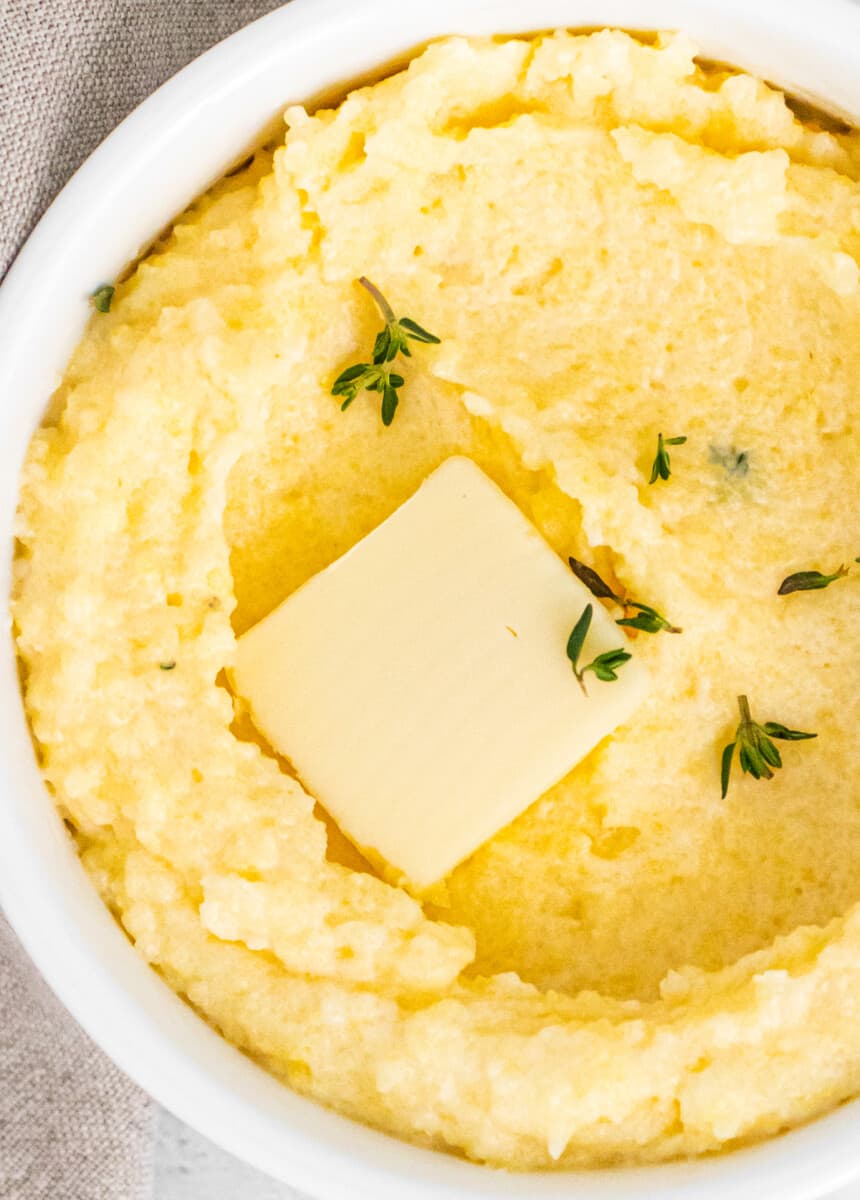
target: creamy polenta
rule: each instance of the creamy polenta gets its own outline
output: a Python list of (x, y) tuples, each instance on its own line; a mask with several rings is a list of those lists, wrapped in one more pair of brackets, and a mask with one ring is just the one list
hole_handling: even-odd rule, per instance
[[(654, 1160), (730, 1147), (804, 1121), (860, 1091), (860, 701), (857, 686), (860, 567), (823, 589), (779, 597), (781, 579), (802, 568), (831, 572), (860, 553), (857, 517), (860, 377), (860, 157), (854, 134), (798, 120), (779, 92), (743, 74), (700, 69), (684, 36), (644, 44), (617, 32), (500, 41), (444, 40), (399, 73), (317, 114), (290, 107), (284, 145), (262, 153), (191, 208), (89, 324), (52, 407), (62, 415), (35, 435), (24, 471), (13, 604), (27, 709), (45, 773), (93, 880), (141, 953), (216, 1029), (294, 1087), (343, 1112), (414, 1141), (512, 1168)], [(503, 488), (560, 554), (590, 563), (684, 629), (632, 642), (655, 680), (645, 705), (564, 779), (458, 868), (423, 903), (374, 875), (253, 729), (226, 685), (237, 636), (377, 526), (450, 454), (468, 455)], [(398, 418), (386, 429), (369, 393), (342, 413), (330, 390), (335, 376), (371, 346), (380, 318), (356, 280), (363, 274), (442, 340), (407, 361)], [(754, 715), (819, 735), (783, 751), (783, 766), (769, 782), (736, 771), (721, 800), (720, 753), (738, 724), (737, 695), (748, 694)], [(672, 451), (672, 477), (648, 484), (658, 432), (688, 439)]]

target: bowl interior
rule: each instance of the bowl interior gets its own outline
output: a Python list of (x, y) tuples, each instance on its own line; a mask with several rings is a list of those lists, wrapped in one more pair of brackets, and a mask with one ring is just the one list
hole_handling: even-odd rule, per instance
[[(89, 314), (87, 295), (101, 282), (114, 277), (186, 204), (242, 155), (285, 104), (310, 98), (402, 57), (415, 45), (445, 33), (498, 34), (550, 28), (613, 25), (633, 29), (683, 28), (696, 39), (707, 57), (744, 67), (839, 114), (860, 119), (860, 8), (846, 0), (797, 3), (784, 0), (569, 0), (414, 0), (407, 6), (396, 0), (294, 0), (198, 59), (133, 113), (79, 171), (40, 224), (0, 290), (0, 539), (0, 593), (8, 596), (18, 473), (25, 448)], [(718, 1197), (730, 1187), (736, 1200), (770, 1194), (800, 1199), (817, 1196), (860, 1176), (856, 1103), (781, 1138), (719, 1158), (659, 1167), (529, 1176), (510, 1175), (409, 1146), (332, 1114), (289, 1091), (216, 1035), (139, 958), (91, 888), (41, 779), (21, 706), (12, 638), (5, 637), (0, 653), (0, 901), (32, 957), (73, 1015), (122, 1068), (163, 1104), (209, 1137), (277, 1177), (319, 1197), (536, 1197)]]

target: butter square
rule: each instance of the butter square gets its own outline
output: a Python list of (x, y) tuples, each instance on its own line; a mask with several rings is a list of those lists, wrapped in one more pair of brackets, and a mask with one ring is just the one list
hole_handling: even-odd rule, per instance
[(470, 460), (457, 456), (444, 462), (395, 513), (333, 564), (311, 579), (239, 639), (231, 681), (261, 733), (293, 765), (304, 785), (371, 862), (381, 859), (419, 890), (434, 884), (537, 799), (633, 713), (647, 691), (648, 675), (635, 656), (621, 668), (616, 682), (601, 682), (589, 673), (585, 697), (565, 656), (568, 636), (587, 603), (594, 603), (594, 616), (581, 661), (626, 644), (626, 637), (510, 499)]

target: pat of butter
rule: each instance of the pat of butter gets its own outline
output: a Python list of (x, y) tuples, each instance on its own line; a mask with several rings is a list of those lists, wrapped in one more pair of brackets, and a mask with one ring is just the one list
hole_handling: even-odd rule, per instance
[[(267, 741), (291, 762), (304, 783), (350, 839), (374, 860), (381, 858), (419, 889), (432, 885), (558, 781), (604, 737), (629, 718), (647, 691), (647, 673), (635, 657), (621, 668), (616, 682), (602, 682), (587, 673), (588, 697), (580, 689), (565, 651), (570, 630), (592, 597), (519, 510), (470, 459), (448, 459), (390, 518), (240, 638), (231, 680)], [(593, 622), (580, 662), (625, 644), (625, 635), (596, 601)]]

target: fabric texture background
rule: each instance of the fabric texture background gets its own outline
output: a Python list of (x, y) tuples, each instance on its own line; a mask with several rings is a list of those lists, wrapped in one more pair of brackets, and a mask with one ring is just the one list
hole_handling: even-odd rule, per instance
[(62, 185), (109, 131), (153, 90), (201, 52), (249, 22), (279, 6), (282, 0), (0, 0), (0, 277), (5, 272), (27, 234)]
[[(279, 5), (280, 0), (0, 0), (0, 278), (4, 274), (30, 230), (67, 179), (112, 128), (155, 88), (210, 45)], [(108, 1061), (64, 1011), (46, 987), (0, 915), (0, 1200), (149, 1200), (151, 1184), (155, 1106)]]

